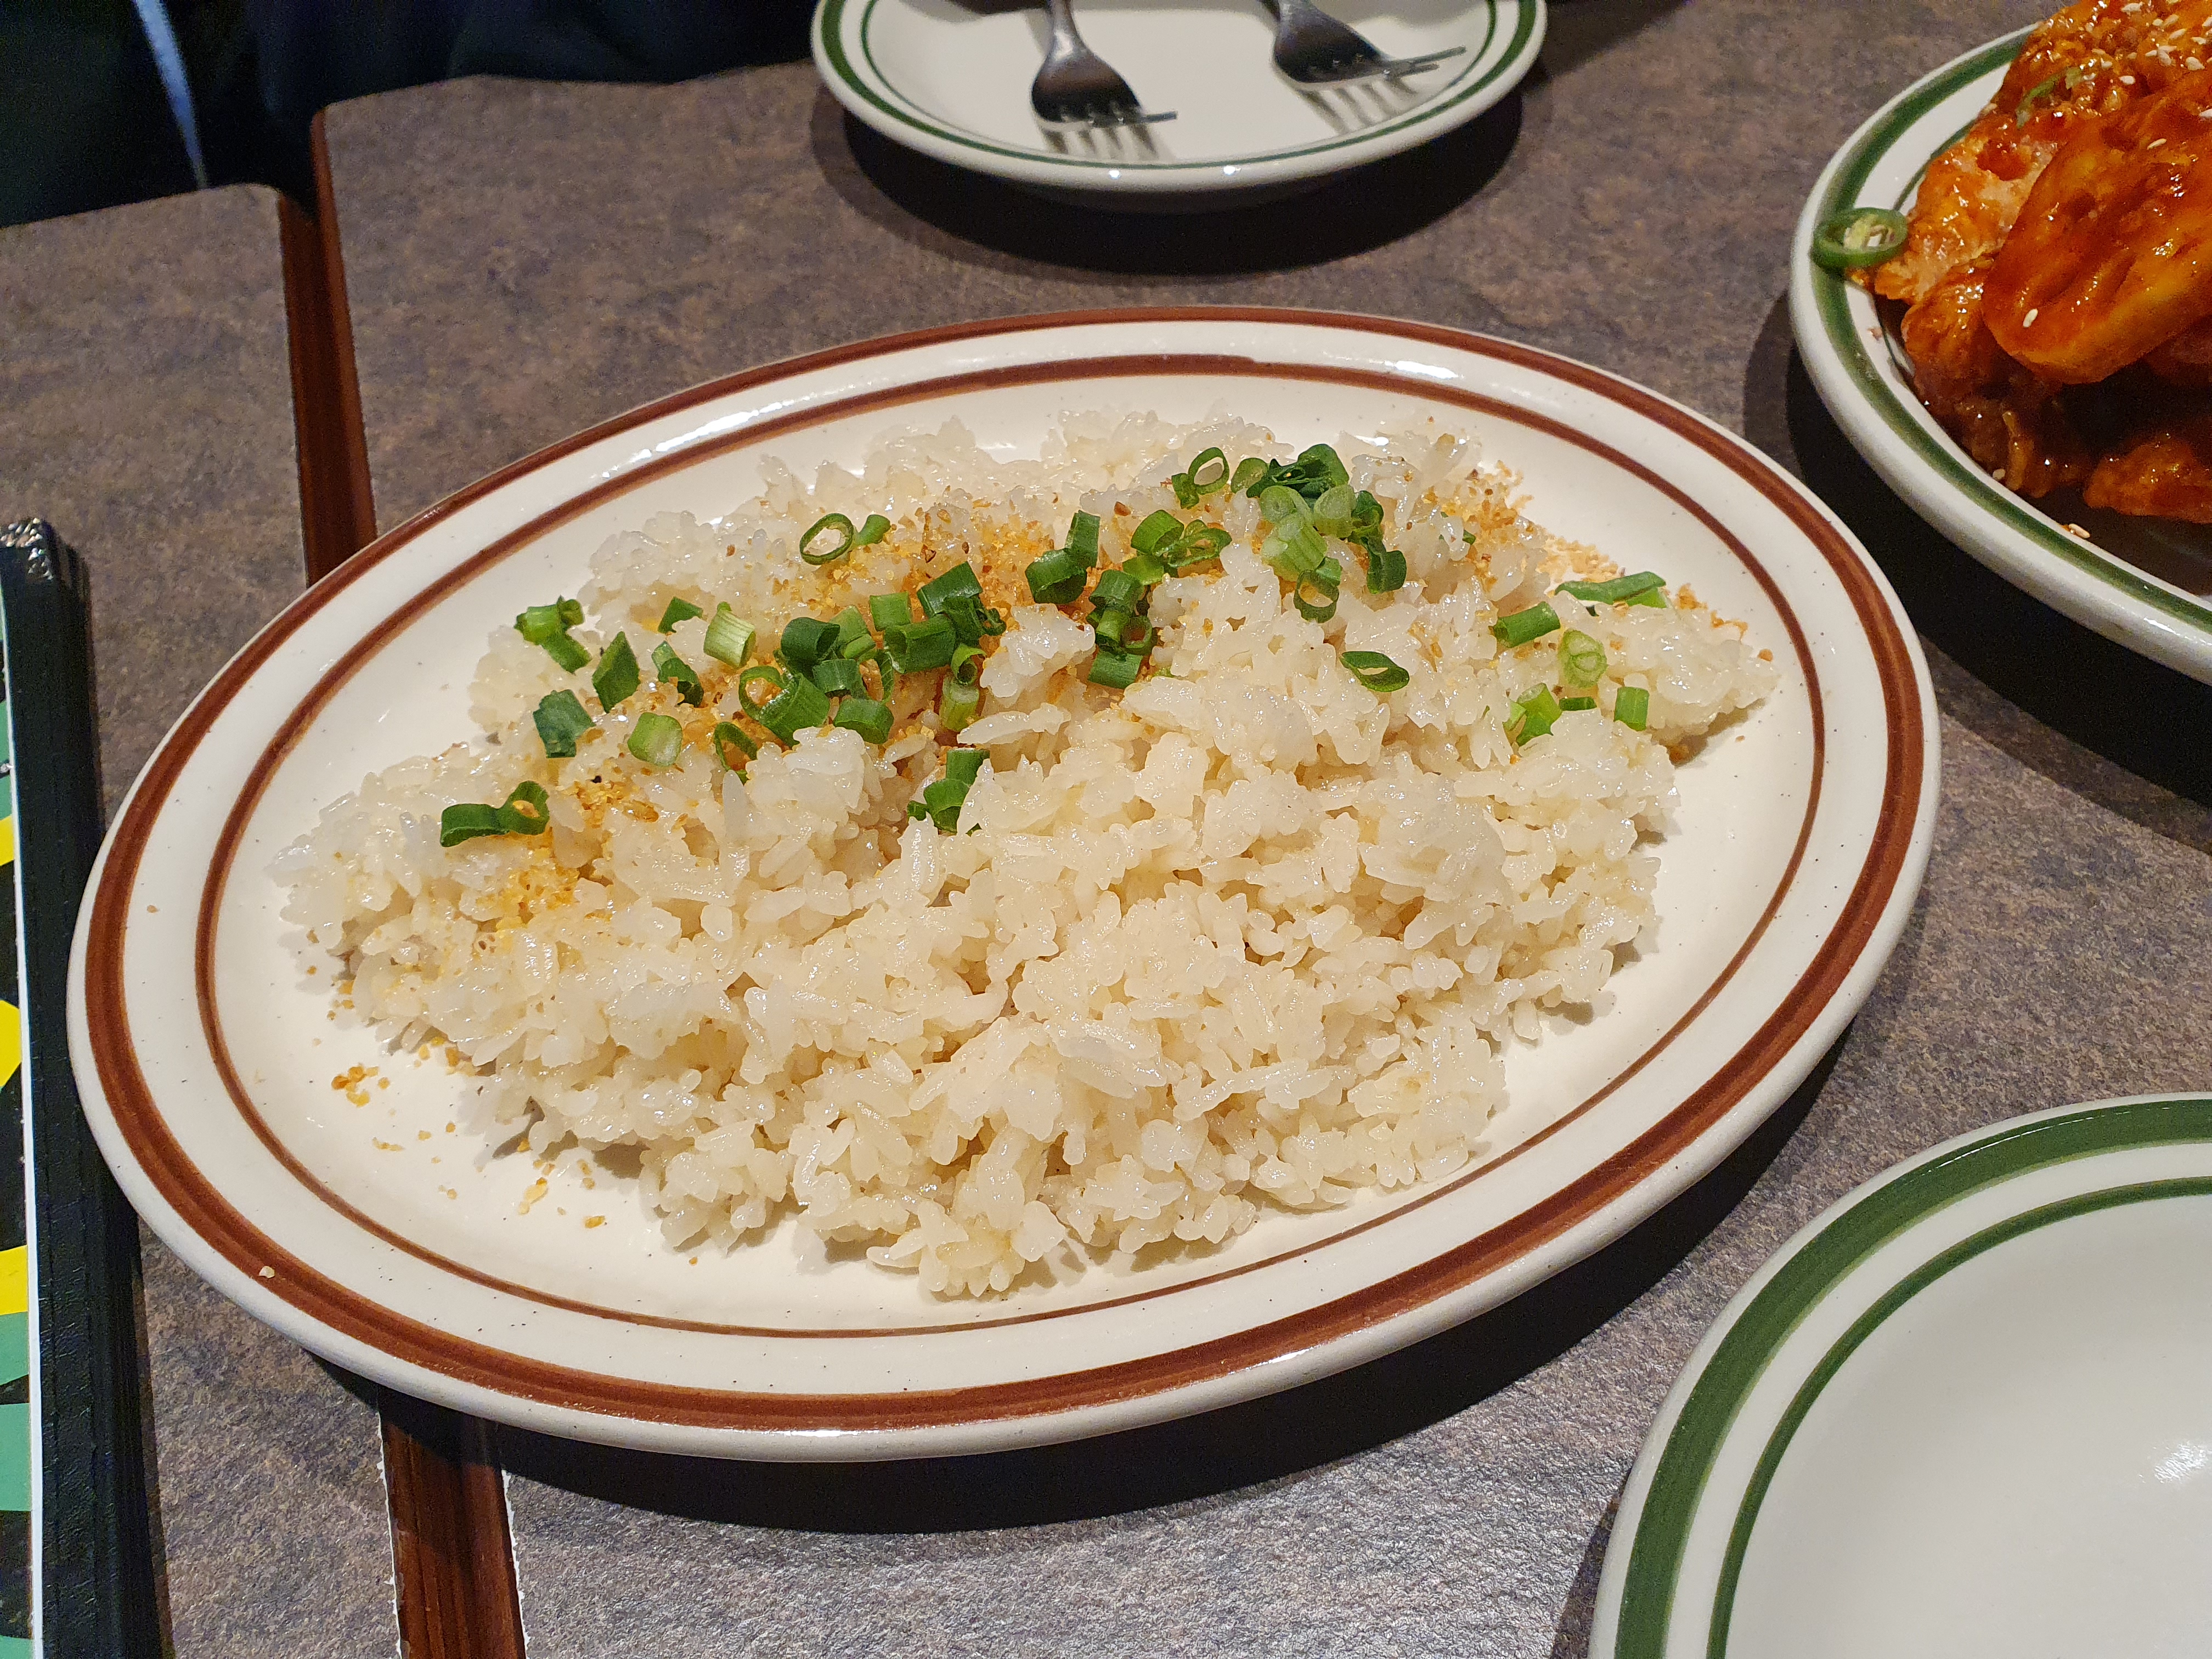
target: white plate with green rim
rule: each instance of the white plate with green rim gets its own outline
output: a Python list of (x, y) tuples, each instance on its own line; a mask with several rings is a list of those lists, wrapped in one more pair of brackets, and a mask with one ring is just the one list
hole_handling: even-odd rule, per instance
[(1598, 1592), (1591, 1659), (1750, 1659), (2124, 1654), (2134, 1659), (2202, 1654), (2212, 1617), (2212, 1303), (2203, 1270), (2212, 1255), (2212, 1097), (2141, 1097), (2035, 1114), (1954, 1139), (1857, 1189), (1792, 1240), (1729, 1305), (1669, 1396), (1627, 1482)]
[(2060, 520), (1994, 482), (1945, 432), (1913, 393), (1910, 366), (1895, 336), (1895, 307), (1880, 306), (1867, 290), (1815, 265), (1809, 253), (1815, 228), (1834, 214), (1858, 204), (1909, 209), (1927, 166), (1973, 123), (1996, 89), (2030, 31), (2022, 29), (1965, 54), (1912, 85), (1868, 120), (1830, 161), (1802, 213), (1793, 240), (1790, 302), (1795, 337), (1814, 386), (1846, 435), (1884, 480), (1939, 532), (2007, 580), (2100, 635), (2198, 680), (2212, 683), (2212, 528), (2065, 507), (2069, 520), (2090, 531), (2091, 540), (2070, 535)]
[(1044, 7), (994, 0), (818, 0), (812, 28), (813, 58), (830, 90), (854, 117), (895, 142), (948, 163), (1051, 193), (1128, 208), (1188, 209), (1218, 204), (1224, 197), (1296, 187), (1419, 145), (1472, 119), (1502, 100), (1529, 70), (1543, 41), (1544, 0), (1332, 0), (1328, 9), (1388, 55), (1402, 58), (1456, 49), (1457, 55), (1401, 81), (1373, 81), (1324, 89), (1302, 88), (1279, 74), (1272, 63), (1273, 21), (1258, 0), (1089, 0), (1078, 18), (1086, 44), (1121, 74), (1148, 112), (1174, 112), (1176, 119), (1147, 128), (1060, 135), (1045, 132), (1031, 112), (1028, 95), (1047, 41)]

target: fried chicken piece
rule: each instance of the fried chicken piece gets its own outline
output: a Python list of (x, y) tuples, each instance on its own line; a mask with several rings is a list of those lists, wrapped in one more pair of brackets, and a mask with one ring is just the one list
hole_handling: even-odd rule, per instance
[(1873, 270), (1872, 287), (1881, 296), (1917, 303), (1957, 269), (1995, 257), (2048, 163), (2083, 125), (2164, 88), (2189, 70), (2191, 57), (2212, 63), (2212, 0), (2086, 0), (2057, 13), (2031, 35), (1989, 106), (1964, 136), (1931, 165), (1917, 193), (1905, 252)]
[(2083, 499), (2088, 506), (2133, 515), (2169, 518), (2212, 525), (2212, 414), (2193, 416), (2139, 435), (2129, 447), (2099, 461), (2083, 489)]
[(2058, 387), (2007, 356), (1987, 327), (1983, 312), (1986, 265), (1971, 265), (1951, 274), (1906, 313), (1901, 329), (1905, 347), (1915, 367), (1915, 388), (1928, 408), (1977, 462), (2008, 488), (2033, 499), (2087, 477), (2094, 458), (2058, 398)]
[(2185, 75), (2155, 95), (2083, 124), (2045, 167), (1991, 269), (1985, 288), (1985, 320), (2002, 349), (2050, 380), (2087, 385), (2106, 378), (2212, 313), (2212, 69)]
[(2195, 390), (2212, 389), (2212, 318), (2208, 318), (2183, 331), (2153, 349), (2142, 360), (2144, 369), (2169, 386)]

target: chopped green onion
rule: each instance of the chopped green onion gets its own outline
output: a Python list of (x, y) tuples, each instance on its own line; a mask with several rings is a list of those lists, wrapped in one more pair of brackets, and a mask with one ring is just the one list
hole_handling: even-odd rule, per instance
[(1271, 526), (1306, 517), (1306, 505), (1303, 497), (1291, 489), (1279, 484), (1272, 484), (1261, 493), (1259, 499), (1263, 520)]
[(1601, 582), (1580, 580), (1561, 583), (1556, 591), (1589, 603), (1607, 604), (1629, 602), (1644, 594), (1664, 588), (1664, 580), (1655, 573), (1644, 571)]
[(1150, 647), (1152, 638), (1151, 625), (1147, 620), (1127, 611), (1115, 609), (1100, 612), (1094, 621), (1094, 631), (1100, 649), (1140, 654)]
[(803, 676), (809, 672), (816, 663), (836, 652), (840, 632), (836, 623), (803, 616), (795, 617), (786, 625), (778, 645), (777, 656), (795, 673)]
[(950, 666), (950, 675), (952, 681), (959, 684), (971, 686), (978, 684), (984, 659), (983, 654), (979, 648), (963, 646), (955, 649)]
[(910, 818), (931, 820), (940, 832), (950, 834), (957, 830), (959, 815), (966, 798), (988, 758), (987, 750), (957, 747), (946, 752), (944, 775), (924, 787), (921, 801), (910, 803), (908, 810)]
[(656, 628), (657, 632), (665, 635), (683, 621), (698, 617), (705, 614), (702, 607), (679, 597), (671, 599)]
[(447, 848), (476, 837), (503, 834), (497, 806), (478, 803), (458, 803), (444, 808), (440, 819), (440, 845)]
[(1313, 505), (1312, 516), (1316, 527), (1326, 534), (1340, 537), (1347, 536), (1354, 528), (1355, 496), (1348, 483), (1335, 486), (1324, 492)]
[(1503, 617), (1492, 626), (1492, 632), (1510, 648), (1519, 647), (1561, 627), (1560, 619), (1549, 603), (1540, 601), (1536, 605)]
[(1129, 544), (1133, 552), (1143, 554), (1153, 553), (1180, 537), (1184, 525), (1173, 513), (1161, 508), (1148, 515), (1130, 536)]
[(879, 746), (888, 742), (893, 724), (893, 711), (886, 702), (865, 696), (848, 697), (840, 704), (832, 718), (832, 726), (857, 732), (867, 743)]
[(867, 687), (859, 663), (839, 657), (824, 659), (816, 664), (810, 672), (810, 677), (815, 685), (829, 696), (866, 696)]
[(526, 640), (545, 649), (565, 672), (574, 672), (589, 660), (588, 650), (568, 636), (568, 629), (580, 623), (584, 615), (580, 601), (564, 597), (550, 605), (530, 606), (517, 616), (514, 626)]
[(1371, 691), (1380, 695), (1387, 695), (1404, 688), (1410, 684), (1411, 674), (1385, 654), (1370, 651), (1347, 651), (1340, 653), (1341, 662), (1350, 672)]
[(498, 811), (500, 823), (504, 833), (533, 835), (545, 833), (550, 828), (547, 793), (541, 784), (527, 781), (518, 784)]
[(676, 654), (670, 644), (664, 641), (656, 646), (653, 658), (658, 682), (676, 684), (681, 701), (696, 708), (703, 702), (705, 693), (703, 685), (696, 672)]
[(1141, 669), (1142, 657), (1102, 647), (1095, 653), (1086, 677), (1089, 683), (1115, 689), (1125, 689), (1135, 682)]
[(974, 721), (980, 710), (981, 691), (975, 684), (963, 684), (949, 675), (940, 689), (939, 708), (939, 722), (949, 731), (957, 732)]
[(765, 684), (774, 688), (775, 691), (781, 692), (787, 681), (787, 674), (779, 669), (764, 665), (757, 665), (741, 672), (738, 679), (736, 690), (741, 707), (748, 713), (756, 712), (756, 706), (750, 695), (750, 688), (755, 684)]
[(996, 611), (983, 607), (973, 596), (955, 594), (944, 601), (939, 615), (942, 619), (951, 623), (962, 643), (978, 647), (986, 635), (1002, 634), (1005, 629), (1005, 620)]
[(1194, 481), (1187, 472), (1180, 472), (1172, 476), (1169, 481), (1180, 507), (1187, 509), (1195, 507), (1200, 499), (1200, 493)]
[(1589, 696), (1576, 696), (1559, 699), (1559, 706), (1562, 713), (1594, 709), (1598, 706), (1595, 698)]
[(574, 672), (584, 666), (589, 660), (588, 650), (566, 633), (562, 633), (544, 642), (544, 647), (564, 672)]
[(917, 591), (916, 597), (925, 615), (933, 617), (940, 615), (951, 600), (960, 597), (981, 602), (981, 590), (979, 579), (971, 564), (965, 561), (921, 586)]
[(884, 634), (884, 648), (896, 671), (903, 675), (947, 666), (959, 641), (951, 623), (942, 617), (933, 617), (918, 623), (886, 626)]
[(1616, 694), (1613, 717), (1616, 720), (1638, 731), (1646, 730), (1650, 693), (1643, 687), (1622, 686)]
[[(799, 732), (817, 728), (830, 717), (831, 706), (828, 696), (809, 678), (795, 672), (787, 676), (763, 665), (746, 670), (739, 676), (738, 696), (747, 712), (787, 747), (795, 743)], [(753, 684), (770, 684), (777, 688), (776, 694), (763, 704), (753, 704), (748, 692)]]
[(1863, 207), (1846, 210), (1830, 218), (1819, 228), (1813, 240), (1812, 253), (1816, 263), (1832, 271), (1868, 267), (1885, 262), (1905, 250), (1908, 234), (1908, 222), (1903, 215), (1891, 210)]
[(1403, 552), (1383, 546), (1372, 532), (1362, 532), (1369, 538), (1363, 545), (1367, 556), (1366, 571), (1367, 590), (1371, 592), (1389, 592), (1403, 588), (1407, 576), (1407, 562)]
[(890, 527), (890, 521), (882, 514), (871, 514), (866, 520), (854, 538), (854, 546), (871, 545), (882, 541)]
[(1060, 549), (1045, 554), (1025, 568), (1024, 576), (1034, 600), (1042, 605), (1064, 605), (1079, 598), (1087, 581), (1090, 567), (1070, 549)]
[(1159, 556), (1173, 571), (1179, 573), (1190, 566), (1217, 560), (1231, 538), (1227, 530), (1211, 525), (1193, 523), (1176, 543), (1161, 551)]
[(1086, 568), (1094, 568), (1097, 562), (1097, 539), (1100, 524), (1097, 515), (1085, 512), (1077, 512), (1072, 517), (1066, 550), (1085, 562)]
[(788, 679), (781, 693), (755, 712), (755, 718), (787, 745), (795, 743), (799, 732), (818, 728), (831, 714), (831, 706), (827, 696), (810, 680), (794, 675)]
[(757, 633), (752, 624), (736, 617), (728, 603), (720, 603), (707, 630), (703, 647), (708, 655), (732, 667), (742, 667), (750, 651)]
[(1358, 531), (1376, 531), (1382, 526), (1382, 509), (1376, 498), (1370, 491), (1361, 490), (1356, 495), (1351, 517), (1353, 528)]
[(1338, 607), (1339, 590), (1337, 585), (1325, 581), (1316, 574), (1301, 577), (1293, 590), (1294, 605), (1303, 618), (1318, 623), (1325, 623), (1333, 618)]
[(1348, 483), (1348, 474), (1337, 453), (1331, 446), (1322, 442), (1303, 451), (1289, 471), (1300, 474), (1299, 488), (1311, 498), (1316, 498), (1330, 489)]
[[(743, 763), (757, 757), (758, 745), (738, 726), (730, 720), (717, 723), (711, 735), (710, 744), (718, 760), (726, 769), (743, 773)], [(732, 759), (733, 750), (739, 759)]]
[(1134, 553), (1121, 568), (1148, 589), (1170, 575), (1170, 568), (1158, 556), (1150, 553)]
[(1607, 659), (1602, 645), (1595, 638), (1578, 630), (1569, 629), (1564, 633), (1558, 648), (1560, 672), (1563, 680), (1570, 684), (1585, 687), (1595, 685), (1603, 674)]
[(563, 690), (546, 695), (533, 713), (533, 720), (548, 757), (573, 757), (577, 752), (576, 739), (584, 732), (594, 729), (594, 724), (573, 691)]
[[(855, 531), (851, 520), (846, 515), (833, 513), (823, 516), (801, 536), (799, 545), (800, 557), (809, 565), (819, 567), (845, 557), (855, 544)], [(817, 539), (824, 531), (834, 532), (838, 538), (836, 545), (825, 550), (813, 550)]]
[(1506, 728), (1509, 738), (1518, 744), (1549, 732), (1562, 710), (1550, 686), (1540, 684), (1514, 700)]
[(2081, 70), (2078, 68), (2061, 74), (2055, 74), (2028, 89), (2021, 97), (2015, 107), (2014, 116), (2015, 127), (2024, 126), (2031, 118), (2033, 105), (2056, 90), (2063, 80), (2069, 91), (2073, 88)]
[(838, 630), (836, 653), (846, 659), (855, 659), (865, 657), (873, 651), (876, 644), (866, 619), (857, 608), (848, 607), (836, 617), (835, 624)]
[[(1201, 496), (1221, 488), (1230, 478), (1230, 468), (1224, 454), (1218, 447), (1202, 451), (1191, 463), (1186, 475)], [(1208, 468), (1214, 469), (1208, 477)]]
[(580, 602), (564, 597), (550, 605), (528, 606), (516, 617), (515, 628), (530, 643), (543, 645), (553, 637), (581, 623), (584, 618)]
[(641, 669), (625, 634), (618, 631), (611, 642), (605, 647), (592, 674), (592, 686), (605, 710), (611, 712), (636, 691), (641, 681)]
[(1311, 525), (1302, 519), (1288, 521), (1275, 527), (1263, 542), (1260, 553), (1281, 574), (1292, 579), (1322, 570), (1328, 559), (1326, 544)]
[(1231, 480), (1231, 493), (1257, 495), (1259, 487), (1271, 476), (1273, 464), (1260, 457), (1248, 457), (1238, 464)]
[(915, 620), (912, 601), (904, 592), (874, 594), (866, 601), (869, 618), (878, 629), (910, 623)]
[(1097, 611), (1133, 611), (1143, 602), (1145, 589), (1142, 580), (1125, 568), (1104, 570), (1099, 576), (1091, 595), (1092, 603)]
[(640, 761), (653, 768), (665, 768), (674, 764), (684, 746), (683, 727), (675, 718), (663, 714), (651, 713), (641, 716), (626, 744), (630, 753)]
[(527, 781), (516, 786), (503, 805), (495, 807), (486, 804), (459, 803), (445, 808), (441, 815), (440, 845), (448, 848), (480, 836), (505, 834), (533, 835), (544, 833), (550, 828), (546, 791), (540, 784)]

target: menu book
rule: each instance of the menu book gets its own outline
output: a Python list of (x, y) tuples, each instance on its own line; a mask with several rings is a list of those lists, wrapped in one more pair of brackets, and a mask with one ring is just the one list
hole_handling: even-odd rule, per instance
[(42, 520), (0, 526), (0, 908), (8, 918), (0, 965), (0, 1659), (36, 1655), (49, 1659), (155, 1659), (161, 1649), (142, 1410), (144, 1376), (137, 1316), (137, 1223), (100, 1158), (82, 1115), (69, 1064), (65, 1024), (67, 969), (77, 904), (100, 842), (100, 815), (84, 573), (77, 557)]

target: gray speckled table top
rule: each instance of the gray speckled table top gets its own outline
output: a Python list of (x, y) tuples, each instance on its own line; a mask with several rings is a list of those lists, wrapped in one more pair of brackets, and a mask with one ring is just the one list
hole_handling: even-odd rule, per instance
[(1557, 0), (1541, 68), (1520, 94), (1453, 139), (1295, 204), (1182, 222), (1128, 220), (1047, 205), (905, 155), (848, 123), (801, 64), (656, 89), (465, 82), (342, 106), (326, 121), (379, 520), (386, 526), (532, 447), (681, 385), (842, 339), (988, 315), (1115, 303), (1218, 300), (1387, 312), (1506, 334), (1625, 372), (1735, 427), (1814, 483), (1859, 529), (1923, 627), (1943, 710), (1944, 784), (1934, 861), (1911, 923), (1862, 1017), (1792, 1104), (1723, 1171), (1625, 1242), (1498, 1314), (1353, 1374), (1202, 1421), (1039, 1454), (848, 1471), (683, 1465), (504, 1436), (522, 1607), (534, 1656), (1269, 1653), (1579, 1655), (1613, 1498), (1658, 1402), (1710, 1319), (1769, 1253), (1825, 1206), (1894, 1160), (1977, 1123), (2075, 1099), (2203, 1085), (2212, 951), (2212, 757), (2172, 738), (2212, 714), (2203, 690), (2139, 664), (2003, 587), (1923, 529), (1849, 453), (1793, 362), (1782, 306), (1787, 230), (1822, 161), (1890, 88), (2037, 13), (2033, 0), (1812, 8), (1784, 0)]
[[(84, 555), (90, 574), (104, 793), (111, 811), (170, 722), (237, 647), (300, 589), (304, 579), (276, 198), (266, 190), (240, 187), (0, 231), (0, 519), (44, 515)], [(390, 1654), (396, 1640), (377, 1413), (306, 1353), (228, 1304), (146, 1234), (144, 1300), (169, 1613), (178, 1659)]]

